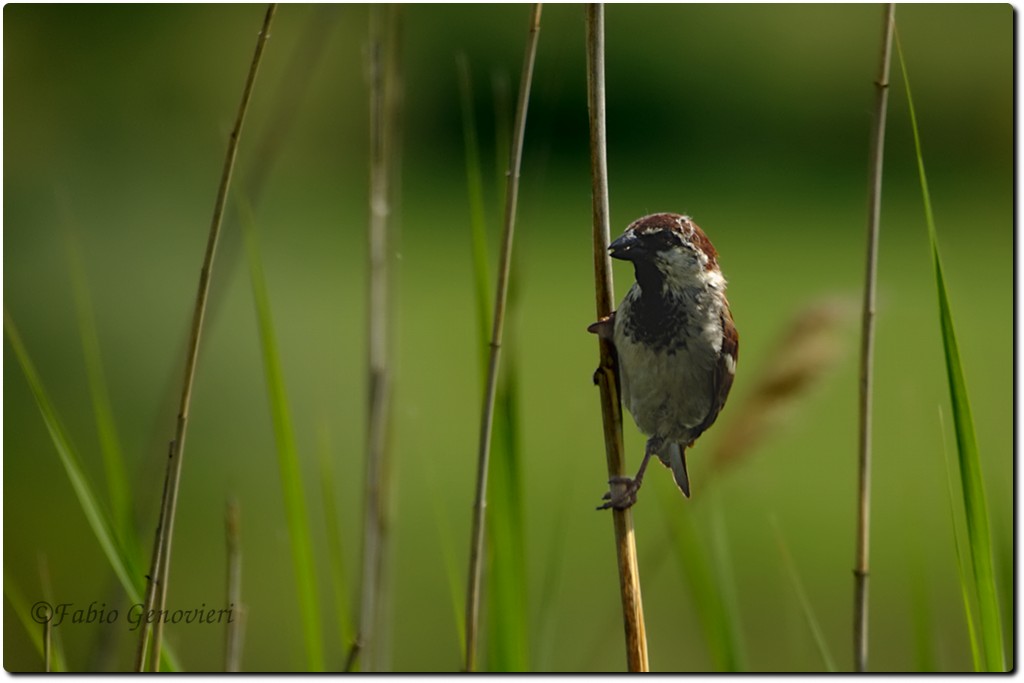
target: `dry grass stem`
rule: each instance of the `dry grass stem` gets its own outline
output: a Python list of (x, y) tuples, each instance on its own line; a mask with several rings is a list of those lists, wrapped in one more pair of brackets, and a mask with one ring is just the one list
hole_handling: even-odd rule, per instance
[[(158, 538), (149, 575), (144, 613), (157, 609), (162, 613), (166, 608), (170, 559), (177, 500), (181, 474), (181, 467), (199, 347), (215, 254), (238, 149), (239, 140), (276, 7), (274, 3), (267, 8), (247, 77), (234, 125), (230, 136), (213, 213), (196, 299), (186, 359), (184, 378), (175, 434), (171, 447), (166, 490), (158, 527)], [(158, 618), (153, 628), (153, 642), (149, 659), (149, 670), (158, 671), (164, 620)], [(144, 671), (147, 629), (141, 629), (136, 671)]]
[(42, 640), (43, 648), (44, 672), (49, 673), (52, 671), (51, 661), (52, 655), (51, 630), (52, 632), (51, 620), (48, 619), (43, 622), (42, 628), (43, 632)]
[[(168, 447), (168, 457), (165, 468), (165, 474), (160, 507), (160, 513), (154, 539), (152, 567), (162, 567), (163, 537), (163, 525), (168, 503), (168, 493), (172, 475), (172, 466), (174, 462), (174, 445), (173, 440)], [(136, 671), (142, 671), (148, 650), (149, 636), (152, 630), (152, 624), (146, 619), (140, 628), (140, 636), (136, 652)], [(153, 579), (153, 573), (147, 576), (147, 587), (143, 603), (147, 610), (155, 603), (157, 584)]]
[(226, 630), (225, 671), (233, 673), (240, 670), (244, 629), (245, 609), (241, 599), (241, 582), (242, 560), (240, 532), (240, 515), (238, 502), (233, 499), (228, 502), (226, 514), (227, 582), (227, 601), (233, 617), (228, 621)]
[[(52, 629), (53, 608), (49, 607), (49, 617), (43, 621), (43, 634), (42, 638), (44, 669), (46, 673), (53, 671), (55, 667), (59, 671), (66, 671), (63, 661), (63, 657), (59, 644), (54, 642), (55, 638)], [(52, 605), (56, 604), (53, 595), (48, 562), (46, 554), (40, 554), (38, 563), (40, 583), (45, 603)]]
[(369, 53), (370, 149), (369, 221), (368, 228), (368, 421), (360, 617), (356, 641), (350, 650), (346, 667), (354, 666), (357, 654), (368, 670), (375, 670), (381, 657), (379, 623), (386, 597), (385, 584), (390, 527), (391, 471), (389, 440), (393, 370), (391, 355), (393, 338), (392, 321), (393, 302), (390, 261), (394, 227), (392, 200), (396, 193), (393, 181), (396, 175), (397, 47), (398, 8), (394, 6), (371, 7)]
[[(610, 230), (606, 145), (604, 42), (604, 7), (599, 4), (587, 5), (587, 63), (593, 214), (593, 247), (597, 317), (601, 319), (613, 311), (613, 290), (609, 252)], [(612, 509), (625, 633), (628, 671), (649, 671), (647, 647), (632, 515), (630, 510)], [(624, 452), (622, 432), (622, 413), (614, 347), (609, 341), (598, 337), (600, 364), (594, 376), (600, 392), (608, 475), (610, 479), (624, 475)]]
[(866, 672), (868, 664), (868, 588), (870, 533), (871, 474), (872, 396), (877, 267), (885, 132), (889, 79), (893, 37), (895, 4), (885, 5), (879, 73), (876, 83), (876, 95), (869, 174), (868, 240), (862, 322), (860, 369), (858, 475), (858, 513), (857, 517), (853, 631), (854, 667), (857, 672)]
[(466, 608), (465, 671), (476, 671), (476, 655), (479, 627), (480, 596), (484, 540), (487, 478), (496, 393), (510, 272), (523, 144), (529, 100), (540, 27), (541, 3), (533, 5), (514, 122), (506, 190), (503, 237), (501, 248), (485, 394), (482, 412), (471, 542)]

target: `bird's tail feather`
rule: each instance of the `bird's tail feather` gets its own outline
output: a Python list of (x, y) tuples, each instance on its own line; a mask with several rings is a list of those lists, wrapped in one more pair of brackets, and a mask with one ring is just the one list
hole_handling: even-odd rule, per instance
[(685, 496), (690, 498), (690, 488), (685, 459), (685, 448), (681, 445), (677, 443), (671, 443), (668, 448), (668, 462), (666, 463), (672, 471), (675, 482)]

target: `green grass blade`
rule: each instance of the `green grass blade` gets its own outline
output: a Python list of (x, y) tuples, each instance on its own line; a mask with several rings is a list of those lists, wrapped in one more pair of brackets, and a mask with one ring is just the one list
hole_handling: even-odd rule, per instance
[(712, 495), (710, 503), (711, 507), (711, 558), (713, 570), (720, 596), (722, 615), (721, 627), (726, 656), (725, 661), (730, 672), (740, 672), (746, 670), (746, 656), (740, 629), (739, 604), (735, 589), (736, 584), (723, 512), (717, 495)]
[(898, 53), (905, 86), (929, 237), (937, 292), (939, 316), (957, 445), (961, 492), (967, 525), (969, 547), (979, 611), (981, 646), (984, 654), (985, 666), (988, 671), (1005, 671), (1005, 663), (1002, 628), (993, 566), (991, 536), (979, 453), (964, 374), (959, 353), (938, 245), (937, 234), (924, 165), (920, 137), (903, 53), (897, 40)]
[[(998, 527), (995, 536), (998, 540), (995, 547), (995, 556), (999, 595), (1002, 600), (1002, 614), (1014, 614), (1016, 604), (1015, 599), (1015, 559), (1014, 546), (1015, 534), (1011, 533), (1007, 534), (997, 532), (1007, 530), (1003, 527)], [(1004, 650), (1007, 654), (1008, 660), (1005, 664), (1008, 670), (1014, 670), (1014, 636), (1012, 628), (1005, 628), (1004, 633)], [(1013, 525), (1015, 520), (1010, 516), (1008, 524)]]
[[(54, 629), (51, 631), (50, 646), (51, 670), (55, 672), (66, 671), (64, 650), (60, 631)], [(51, 582), (48, 562), (45, 554), (39, 554), (39, 568), (40, 582), (43, 598), (49, 605), (57, 605)]]
[(738, 672), (744, 669), (742, 646), (738, 639), (739, 631), (734, 620), (735, 613), (730, 608), (723, 583), (729, 578), (717, 572), (715, 564), (700, 533), (692, 510), (689, 506), (680, 511), (675, 490), (666, 488), (660, 498), (662, 505), (664, 519), (668, 522), (673, 549), (701, 627), (715, 670), (722, 672)]
[(487, 611), (489, 670), (499, 672), (520, 672), (529, 670), (529, 630), (527, 606), (526, 552), (521, 485), (520, 457), (517, 436), (518, 413), (516, 357), (510, 339), (505, 346), (505, 372), (496, 397), (496, 410), (488, 495), (489, 514), (487, 518), (488, 546), (488, 576), (489, 599)]
[[(973, 584), (972, 570), (962, 549), (964, 544), (957, 518), (955, 504), (954, 467), (945, 448), (944, 428), (940, 431), (943, 435), (943, 451), (946, 474), (951, 527), (953, 536), (959, 581), (974, 669), (977, 673), (984, 671), (984, 664), (978, 640), (976, 621), (970, 595)], [(940, 424), (942, 422), (940, 409)]]
[[(15, 584), (4, 575), (4, 594), (14, 611), (17, 618), (24, 628), (34, 648), (42, 659), (43, 655), (43, 639), (42, 635), (43, 625), (37, 620), (44, 612), (36, 612), (41, 609), (38, 603), (30, 607), (24, 596)], [(53, 672), (64, 672), (68, 670), (62, 647), (55, 647), (53, 653)]]
[(491, 306), (489, 295), (489, 272), (485, 210), (479, 145), (473, 109), (473, 91), (468, 61), (464, 54), (459, 54), (457, 60), (458, 73), (465, 151), (465, 159), (467, 179), (467, 190), (470, 212), (470, 231), (474, 280), (474, 292), (477, 308), (479, 345), (480, 351), (481, 377), (486, 376), (487, 358), (487, 342), (490, 330)]
[(320, 478), (331, 578), (339, 637), (343, 649), (350, 647), (354, 639), (354, 631), (344, 559), (345, 558), (337, 503), (336, 488), (337, 483), (331, 451), (328, 428), (325, 423), (320, 430), (319, 451)]
[(835, 673), (837, 669), (833, 658), (828, 647), (824, 634), (816, 617), (810, 600), (806, 593), (796, 565), (788, 549), (777, 519), (773, 516), (772, 521), (780, 551), (787, 573), (790, 578), (804, 616), (824, 665), (829, 673)]
[(4, 315), (4, 325), (5, 333), (28, 383), (44, 421), (46, 427), (86, 519), (111, 567), (133, 603), (140, 601), (140, 589), (134, 578), (139, 574), (129, 569), (134, 566), (118, 542), (111, 524), (81, 466), (79, 457), (66, 432), (34, 366), (12, 319), (5, 308)]
[(504, 205), (507, 187), (506, 178), (510, 155), (510, 143), (512, 136), (512, 114), (514, 107), (510, 78), (507, 72), (501, 71), (492, 74), (492, 99), (494, 104), (495, 166), (494, 178), (496, 182), (495, 191), (499, 205)]
[(77, 316), (93, 409), (115, 529), (122, 544), (132, 558), (141, 557), (138, 540), (133, 523), (130, 492), (131, 488), (115, 423), (108, 388), (106, 383), (93, 305), (82, 261), (81, 250), (70, 230), (66, 239), (66, 248)]
[(276, 443), (280, 478), (289, 533), (307, 665), (311, 671), (324, 671), (321, 626), (309, 521), (301, 478), (298, 455), (271, 314), (269, 299), (250, 208), (240, 202), (241, 221), (250, 269), (251, 281), (262, 352), (268, 397)]
[[(487, 638), (488, 668), (493, 671), (525, 671), (529, 669), (529, 629), (527, 611), (526, 553), (521, 490), (520, 457), (517, 440), (518, 418), (516, 357), (513, 343), (511, 339), (504, 345), (505, 365), (496, 393), (491, 460), (487, 496), (490, 513), (487, 517), (488, 561), (486, 565), (488, 591)], [(467, 59), (461, 54), (457, 60), (466, 156), (467, 187), (470, 209), (470, 233), (472, 248), (475, 296), (478, 314), (478, 341), (482, 387), (487, 368), (492, 319), (490, 299), (487, 238), (480, 153), (473, 110), (472, 84)], [(508, 316), (515, 310), (517, 277), (509, 276)], [(498, 180), (505, 181), (503, 167)]]
[[(80, 459), (65, 430), (21, 339), (13, 320), (5, 308), (4, 315), (4, 325), (5, 333), (32, 392), (46, 427), (87, 521), (118, 580), (133, 604), (141, 602), (141, 572), (136, 568), (134, 560), (119, 543), (108, 516), (101, 506), (92, 486), (81, 467)], [(165, 646), (161, 655), (164, 670), (181, 671), (180, 664), (171, 649)]]

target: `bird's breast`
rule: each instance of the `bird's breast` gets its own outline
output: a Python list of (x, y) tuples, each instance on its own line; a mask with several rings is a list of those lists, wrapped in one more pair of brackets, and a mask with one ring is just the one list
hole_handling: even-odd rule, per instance
[(650, 436), (658, 436), (685, 443), (697, 437), (691, 430), (703, 423), (711, 408), (713, 375), (722, 343), (722, 330), (720, 312), (695, 300), (690, 302), (644, 302), (637, 291), (631, 290), (616, 313), (614, 340), (618, 354), (622, 391), (625, 404), (641, 431)]

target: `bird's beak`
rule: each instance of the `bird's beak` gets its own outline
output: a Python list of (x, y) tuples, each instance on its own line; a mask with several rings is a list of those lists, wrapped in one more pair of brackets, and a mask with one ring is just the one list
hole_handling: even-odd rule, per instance
[(611, 257), (624, 260), (631, 260), (634, 256), (640, 242), (633, 232), (626, 232), (609, 245), (609, 253)]

